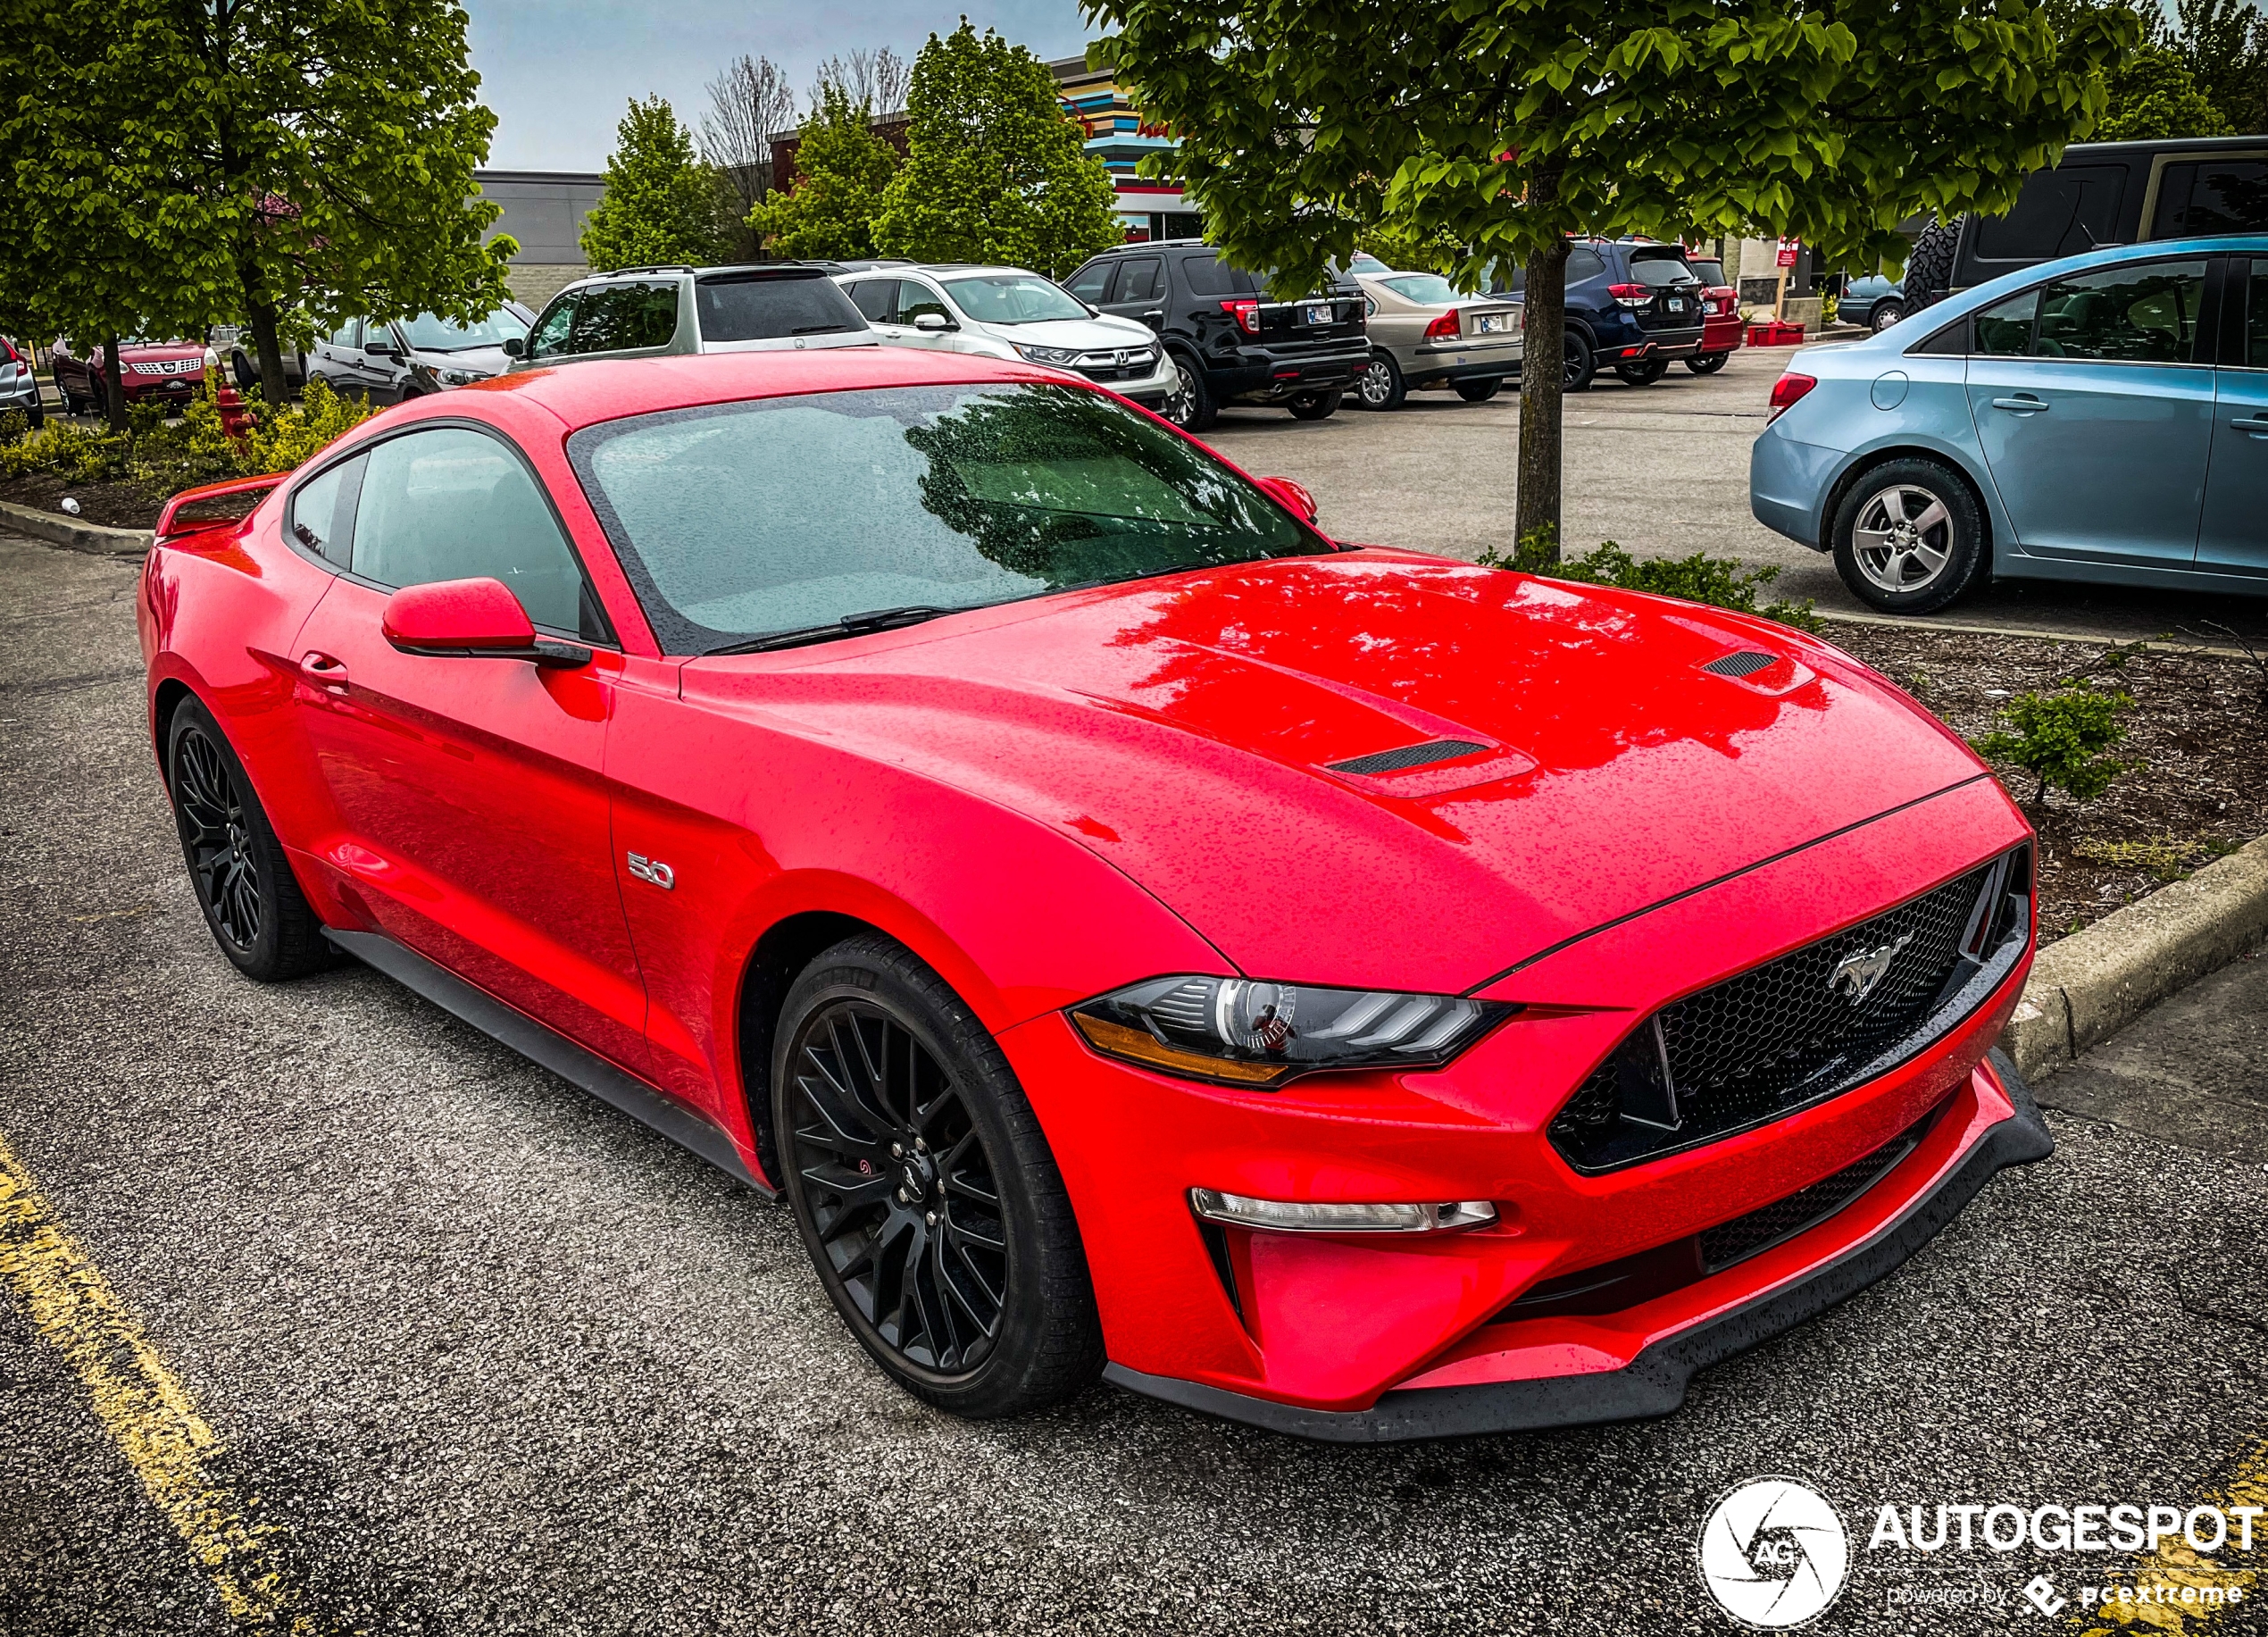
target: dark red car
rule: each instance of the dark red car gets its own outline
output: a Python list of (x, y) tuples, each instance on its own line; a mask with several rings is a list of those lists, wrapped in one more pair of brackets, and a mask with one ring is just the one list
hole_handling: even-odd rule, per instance
[[(172, 406), (183, 404), (203, 390), (208, 350), (204, 343), (194, 340), (130, 338), (120, 344), (123, 393), (129, 405), (154, 399)], [(52, 353), (52, 369), (67, 413), (103, 413), (109, 387), (105, 348), (96, 346), (82, 357), (66, 343), (59, 342)]]
[(253, 978), (284, 979), (351, 953), (787, 1202), (845, 1323), (885, 1370), (927, 1401), (970, 1416), (1030, 1410), (1094, 1379), (1314, 1438), (1387, 1439), (1665, 1412), (1695, 1369), (1814, 1313), (1897, 1265), (2005, 1165), (2044, 1156), (2048, 1136), (2014, 1072), (1986, 1053), (2017, 1000), (2033, 948), (2030, 832), (1965, 745), (1864, 666), (1790, 629), (1715, 610), (1326, 539), (1296, 486), (1249, 479), (1195, 441), (1098, 388), (969, 355), (869, 349), (584, 363), (508, 376), (374, 417), (234, 522), (165, 517), (139, 588), (151, 729), (196, 889), (223, 954)]
[(1722, 369), (1730, 355), (1744, 344), (1744, 328), (1739, 312), (1738, 289), (1725, 282), (1722, 263), (1713, 258), (1688, 256), (1688, 263), (1706, 285), (1701, 296), (1705, 331), (1697, 352), (1686, 361), (1688, 369), (1697, 374), (1710, 374)]

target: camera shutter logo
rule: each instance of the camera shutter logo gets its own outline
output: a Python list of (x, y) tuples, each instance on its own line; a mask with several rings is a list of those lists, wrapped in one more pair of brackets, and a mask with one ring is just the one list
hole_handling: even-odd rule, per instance
[(1701, 1577), (1717, 1603), (1736, 1620), (1761, 1629), (1789, 1629), (1811, 1622), (1832, 1605), (1842, 1589), (1848, 1567), (1849, 1537), (1837, 1512), (1814, 1489), (1791, 1477), (1764, 1477), (1747, 1482), (1721, 1498), (1704, 1524), (1699, 1549)]

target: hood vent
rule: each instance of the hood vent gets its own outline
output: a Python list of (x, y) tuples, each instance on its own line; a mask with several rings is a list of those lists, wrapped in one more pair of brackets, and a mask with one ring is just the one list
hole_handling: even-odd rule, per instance
[(1481, 752), (1489, 747), (1480, 743), (1454, 739), (1438, 739), (1327, 764), (1329, 771), (1349, 775), (1371, 776), (1407, 771)]
[(1725, 655), (1702, 666), (1706, 672), (1730, 679), (1742, 679), (1780, 662), (1779, 656), (1756, 651), (1741, 651)]

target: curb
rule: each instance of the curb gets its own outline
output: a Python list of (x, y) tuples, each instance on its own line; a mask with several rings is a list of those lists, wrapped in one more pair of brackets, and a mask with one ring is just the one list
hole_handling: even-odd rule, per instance
[(0, 500), (0, 527), (71, 548), (96, 555), (140, 556), (147, 553), (154, 542), (154, 531), (116, 529), (79, 522), (66, 516)]
[(1830, 622), (1967, 635), (1984, 635), (2078, 644), (2104, 647), (2119, 647), (2139, 650), (2252, 661), (2253, 656), (2241, 649), (2161, 635), (2142, 639), (2021, 627), (1979, 625), (1909, 616), (1872, 614), (1848, 611), (1814, 608), (1818, 618)]
[(2179, 990), (2243, 955), (2268, 934), (2268, 836), (2262, 839), (2080, 931), (2040, 948), (2021, 1002), (1999, 1041), (2028, 1078), (2051, 1074)]

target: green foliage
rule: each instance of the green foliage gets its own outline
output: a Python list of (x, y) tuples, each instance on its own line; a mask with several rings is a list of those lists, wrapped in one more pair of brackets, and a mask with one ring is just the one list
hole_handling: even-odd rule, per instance
[(606, 163), (605, 196), (588, 217), (580, 241), (586, 261), (596, 271), (674, 263), (707, 264), (719, 260), (723, 247), (719, 219), (721, 195), (718, 173), (697, 155), (690, 130), (678, 121), (670, 104), (658, 95), (643, 101), (633, 99), (618, 127), (618, 146)]
[(335, 393), (321, 378), (309, 380), (300, 403), (258, 413), (238, 466), (246, 476), (294, 470), (341, 435), (378, 412), (366, 399)]
[(980, 38), (965, 18), (950, 36), (931, 35), (913, 63), (908, 106), (910, 120), (908, 159), (887, 189), (872, 235), (882, 254), (917, 260), (1006, 263), (1061, 276), (1097, 250), (1123, 238), (1114, 217), (1115, 194), (1103, 164), (1084, 154), (1082, 131), (1063, 113), (1052, 72), (1036, 54), (988, 29)]
[(1973, 740), (1973, 748), (1985, 757), (2014, 764), (2039, 781), (2030, 801), (2036, 806), (2043, 802), (2050, 789), (2062, 789), (2080, 803), (2095, 798), (2130, 765), (2103, 754), (2124, 740), (2127, 730), (2119, 718), (2134, 702), (2123, 692), (2097, 690), (2074, 682), (2052, 691), (2026, 693), (2009, 701), (2002, 714), (2011, 727)]
[(1380, 221), (1356, 235), (1355, 249), (1374, 255), (1396, 271), (1429, 271), (1448, 276), (1456, 272), (1464, 257), (1464, 246), (1452, 236), (1442, 232), (1423, 233), (1398, 222)]
[[(39, 432), (21, 431), (0, 448), (0, 478), (12, 478), (36, 472), (51, 474), (70, 483), (92, 483), (127, 476), (129, 442), (122, 433), (92, 431), (59, 418), (51, 418)], [(21, 417), (9, 417), (21, 427)]]
[(1555, 530), (1536, 530), (1520, 539), (1510, 561), (1490, 549), (1477, 560), (1481, 566), (1505, 568), (1575, 582), (1605, 586), (1681, 598), (1766, 618), (1808, 632), (1822, 627), (1809, 598), (1795, 604), (1780, 598), (1759, 606), (1758, 595), (1776, 580), (1780, 570), (1775, 564), (1747, 571), (1735, 560), (1713, 558), (1700, 553), (1686, 558), (1638, 560), (1611, 540), (1582, 556), (1560, 561)]
[(2199, 92), (2212, 104), (2234, 133), (2268, 134), (2268, 18), (2255, 0), (2177, 0), (2173, 21), (2167, 23), (2161, 12), (2156, 18), (2161, 41), (2180, 54)]
[(2198, 87), (2189, 65), (2177, 52), (2159, 45), (2144, 45), (2116, 67), (2109, 76), (2110, 109), (2094, 135), (2103, 141), (2228, 135), (2232, 129), (2227, 119)]
[(894, 150), (873, 134), (867, 105), (853, 102), (838, 84), (822, 85), (818, 104), (800, 129), (794, 182), (788, 193), (775, 193), (752, 210), (747, 221), (772, 255), (793, 258), (870, 257), (876, 255), (871, 225), (899, 163)]

